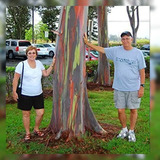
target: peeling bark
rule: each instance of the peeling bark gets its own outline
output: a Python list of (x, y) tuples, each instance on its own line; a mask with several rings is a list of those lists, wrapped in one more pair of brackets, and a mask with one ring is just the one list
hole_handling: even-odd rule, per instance
[(58, 4), (62, 5), (63, 6), (67, 6), (65, 5), (72, 6), (76, 5), (83, 6), (102, 6), (107, 5), (105, 6), (109, 5), (107, 6), (111, 5), (109, 6), (114, 5), (120, 5), (124, 4), (122, 2), (122, 0), (76, 0), (78, 1), (72, 0), (66, 0), (60, 1), (56, 0)]

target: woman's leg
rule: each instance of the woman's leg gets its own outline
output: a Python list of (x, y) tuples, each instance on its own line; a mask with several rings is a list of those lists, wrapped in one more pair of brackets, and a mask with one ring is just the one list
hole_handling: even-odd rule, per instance
[(39, 131), (39, 127), (43, 117), (44, 113), (44, 109), (36, 109), (36, 117), (34, 130), (37, 131)]
[(27, 135), (30, 134), (30, 111), (22, 111), (23, 117), (23, 122), (25, 130)]

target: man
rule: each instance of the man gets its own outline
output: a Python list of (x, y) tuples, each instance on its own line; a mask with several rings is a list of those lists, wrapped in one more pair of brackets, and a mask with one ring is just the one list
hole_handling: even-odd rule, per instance
[[(122, 126), (122, 129), (117, 137), (118, 138), (123, 138), (128, 137), (128, 140), (134, 142), (136, 141), (134, 130), (137, 118), (137, 110), (140, 106), (140, 100), (144, 93), (145, 73), (145, 69), (144, 69), (146, 66), (143, 54), (142, 53), (139, 49), (132, 47), (132, 43), (133, 39), (131, 33), (128, 31), (126, 31), (121, 34), (121, 38), (122, 46), (112, 47), (108, 48), (104, 48), (99, 46), (96, 46), (88, 42), (86, 34), (84, 36), (84, 40), (85, 44), (101, 53), (106, 54), (107, 58), (113, 60), (115, 69), (114, 74), (113, 89), (114, 87), (114, 96), (115, 106), (118, 110), (118, 115), (120, 122)], [(130, 109), (130, 130), (128, 131), (126, 123), (127, 119), (126, 118), (125, 110), (126, 108)]]

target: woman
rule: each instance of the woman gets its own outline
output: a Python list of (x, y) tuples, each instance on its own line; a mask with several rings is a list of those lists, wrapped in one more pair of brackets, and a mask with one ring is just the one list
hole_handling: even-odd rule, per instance
[[(26, 140), (24, 141), (30, 140), (31, 136), (30, 131), (30, 111), (32, 107), (33, 106), (36, 112), (36, 117), (35, 121), (34, 134), (41, 137), (45, 134), (39, 130), (39, 127), (43, 117), (44, 111), (44, 101), (42, 88), (41, 81), (42, 75), (44, 76), (48, 76), (51, 72), (54, 66), (56, 58), (54, 56), (52, 63), (48, 69), (46, 71), (42, 63), (38, 60), (36, 60), (37, 54), (37, 50), (34, 46), (29, 46), (26, 50), (26, 52), (27, 60), (23, 61), (23, 63), (21, 61), (16, 67), (15, 72), (13, 80), (13, 99), (18, 102), (18, 109), (22, 110), (23, 118), (23, 122), (26, 133), (24, 140)], [(22, 94), (19, 98), (16, 92), (18, 81), (22, 73), (23, 64), (24, 64), (23, 78), (22, 83)]]

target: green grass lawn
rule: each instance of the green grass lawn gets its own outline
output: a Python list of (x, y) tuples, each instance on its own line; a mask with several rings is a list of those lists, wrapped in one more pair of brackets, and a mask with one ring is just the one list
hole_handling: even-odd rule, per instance
[[(135, 143), (131, 143), (126, 140), (121, 140), (114, 138), (109, 141), (105, 141), (102, 139), (97, 139), (92, 137), (91, 134), (87, 133), (83, 136), (83, 143), (79, 145), (78, 149), (73, 140), (66, 145), (65, 143), (61, 142), (58, 147), (53, 147), (49, 146), (47, 147), (42, 143), (37, 142), (39, 141), (26, 143), (22, 141), (25, 133), (22, 121), (22, 115), (21, 111), (16, 108), (17, 104), (6, 104), (6, 137), (7, 153), (22, 154), (26, 153), (31, 154), (70, 154), (75, 153), (75, 149), (79, 153), (89, 153), (86, 151), (91, 150), (96, 153), (96, 150), (102, 150), (102, 153), (109, 154), (126, 154), (145, 153), (143, 154), (149, 153), (150, 149), (150, 125), (149, 121), (150, 117), (149, 104), (149, 80), (146, 80), (146, 84), (144, 97), (142, 98), (140, 110), (139, 108), (138, 113), (138, 117), (136, 127), (135, 129), (137, 141)], [(113, 99), (113, 91), (88, 91), (88, 95), (90, 104), (96, 117), (100, 123), (105, 123), (116, 126), (121, 126), (118, 119), (117, 110), (114, 106)], [(41, 124), (41, 128), (44, 128), (48, 126), (50, 122), (52, 110), (52, 97), (48, 97), (50, 98), (45, 99), (45, 112), (43, 120)], [(31, 117), (31, 121), (30, 130), (33, 131), (35, 116), (34, 110), (32, 110)], [(129, 128), (129, 110), (126, 110), (128, 121), (127, 125)]]
[(4, 155), (5, 157), (5, 154), (6, 148), (4, 144), (5, 144), (6, 136), (5, 131), (6, 125), (5, 124), (5, 120), (4, 119), (0, 119), (0, 138), (1, 136), (0, 141), (0, 149), (1, 147), (0, 152), (0, 160)]

